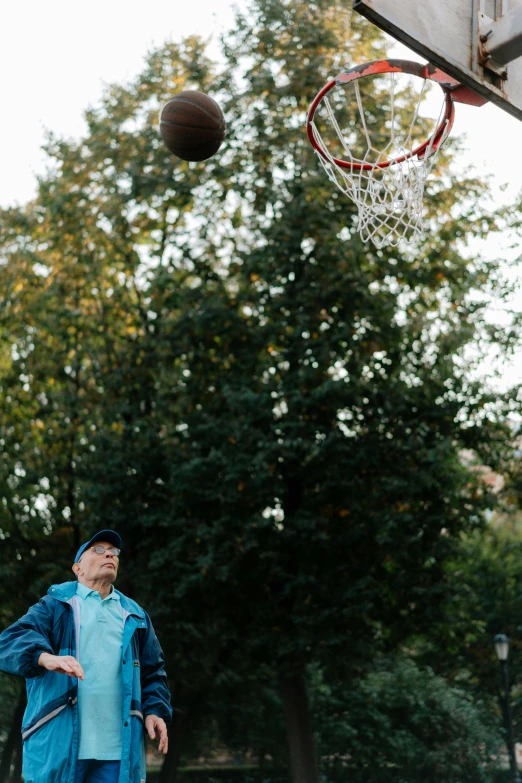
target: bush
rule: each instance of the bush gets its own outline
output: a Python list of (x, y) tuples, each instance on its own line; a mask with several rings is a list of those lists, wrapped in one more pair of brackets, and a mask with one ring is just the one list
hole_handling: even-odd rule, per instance
[[(198, 769), (190, 768), (180, 768), (178, 775), (179, 783), (292, 783), (286, 773), (274, 771), (267, 771), (260, 773), (255, 769), (242, 767), (238, 766), (233, 768)], [(156, 783), (159, 779), (159, 770), (154, 770), (147, 773), (147, 779), (148, 783)]]
[(434, 674), (430, 668), (417, 666), (411, 659), (382, 661), (379, 667), (358, 683), (344, 686), (318, 686), (315, 697), (316, 724), (319, 730), (319, 749), (321, 757), (330, 759), (330, 776), (352, 783), (493, 783), (502, 742), (496, 718), (483, 703), (473, 700), (471, 695)]
[[(249, 769), (239, 767), (231, 769), (181, 769), (179, 773), (179, 783), (291, 783), (290, 777), (286, 773), (279, 771), (265, 772), (261, 774)], [(385, 783), (399, 783), (403, 778), (397, 776), (397, 769), (380, 770), (375, 778), (367, 770), (345, 769), (331, 772), (322, 776), (322, 783)], [(491, 772), (488, 783), (511, 783), (511, 774), (509, 770), (497, 770)], [(159, 779), (159, 770), (153, 770), (147, 773), (147, 783), (156, 783)], [(461, 783), (468, 783), (464, 778)], [(438, 783), (446, 783), (442, 779)], [(417, 777), (414, 781), (421, 780)], [(471, 779), (469, 783), (475, 783)]]

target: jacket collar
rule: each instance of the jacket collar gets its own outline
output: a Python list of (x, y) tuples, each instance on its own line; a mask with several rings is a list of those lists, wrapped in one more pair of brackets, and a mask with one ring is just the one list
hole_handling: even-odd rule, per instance
[[(71, 599), (76, 595), (77, 585), (77, 581), (70, 581), (59, 584), (53, 584), (48, 590), (48, 595), (64, 603), (70, 603)], [(129, 613), (141, 619), (145, 619), (145, 614), (141, 608), (136, 602), (129, 598), (115, 588), (115, 592), (119, 595), (122, 608)]]

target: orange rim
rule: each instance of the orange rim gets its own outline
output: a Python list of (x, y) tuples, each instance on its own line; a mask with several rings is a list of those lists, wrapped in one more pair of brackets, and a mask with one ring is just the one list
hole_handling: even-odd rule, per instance
[(317, 109), (322, 100), (334, 87), (362, 78), (389, 72), (406, 73), (438, 83), (444, 93), (445, 107), (444, 114), (433, 135), (433, 139), (428, 139), (409, 153), (385, 162), (375, 164), (351, 162), (336, 158), (330, 158), (340, 168), (360, 170), (384, 169), (392, 165), (396, 165), (414, 157), (423, 158), (429, 146), (435, 152), (451, 130), (455, 115), (455, 107), (451, 92), (460, 85), (457, 81), (432, 65), (425, 65), (411, 61), (392, 59), (389, 60), (378, 60), (360, 65), (339, 74), (336, 78), (329, 81), (319, 92), (310, 106), (307, 118), (307, 135), (312, 146), (325, 160), (331, 161), (316, 140), (313, 129), (313, 120)]

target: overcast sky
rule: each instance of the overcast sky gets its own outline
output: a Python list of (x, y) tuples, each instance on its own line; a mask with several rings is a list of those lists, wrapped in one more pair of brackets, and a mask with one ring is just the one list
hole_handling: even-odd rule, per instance
[[(78, 136), (85, 130), (82, 116), (86, 107), (98, 101), (105, 83), (120, 82), (132, 78), (141, 69), (145, 55), (151, 47), (195, 33), (215, 38), (233, 23), (232, 0), (194, 0), (186, 2), (158, 0), (92, 0), (85, 4), (72, 3), (68, 0), (27, 0), (23, 3), (3, 2), (0, 14), (0, 70), (2, 86), (2, 102), (0, 130), (0, 206), (26, 202), (35, 194), (35, 173), (43, 170), (44, 158), (40, 149), (46, 128), (64, 136)], [(467, 136), (465, 160), (475, 162), (481, 172), (494, 174), (496, 184), (491, 193), (494, 200), (513, 198), (520, 188), (520, 165), (517, 154), (522, 138), (522, 124), (495, 106), (487, 105), (478, 109), (458, 104), (453, 134)], [(509, 371), (509, 380), (522, 379), (522, 361)], [(502, 183), (508, 186), (504, 195), (500, 195), (499, 187)], [(245, 7), (245, 0), (236, 0), (234, 5)], [(491, 252), (497, 252), (497, 237)], [(348, 14), (352, 0), (346, 0)]]
[(233, 22), (232, 2), (228, 0), (195, 0), (184, 2), (173, 0), (92, 0), (87, 3), (74, 3), (69, 0), (28, 0), (22, 3), (5, 1), (0, 11), (0, 70), (2, 102), (0, 132), (0, 206), (22, 203), (33, 196), (35, 191), (35, 173), (42, 170), (43, 157), (40, 151), (45, 127), (65, 136), (79, 136), (84, 129), (82, 116), (85, 109), (98, 101), (105, 83), (121, 82), (133, 77), (141, 70), (147, 50), (168, 40), (176, 40), (193, 33), (216, 37)]

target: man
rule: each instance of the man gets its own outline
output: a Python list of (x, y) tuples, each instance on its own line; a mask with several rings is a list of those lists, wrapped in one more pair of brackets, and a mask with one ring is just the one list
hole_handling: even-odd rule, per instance
[(148, 615), (133, 601), (114, 589), (122, 543), (119, 534), (111, 530), (102, 530), (79, 548), (72, 569), (78, 580), (52, 586), (45, 597), (29, 609), (28, 613), (0, 635), (0, 671), (26, 677), (28, 702), (23, 721), (23, 775), (25, 783), (145, 783), (144, 726), (152, 740), (159, 737), (159, 750), (168, 753), (167, 725), (172, 715), (162, 652)]

